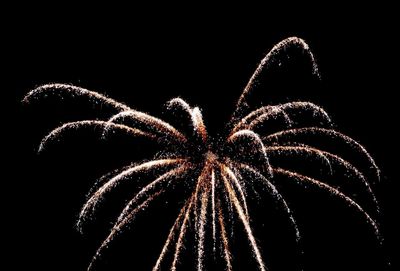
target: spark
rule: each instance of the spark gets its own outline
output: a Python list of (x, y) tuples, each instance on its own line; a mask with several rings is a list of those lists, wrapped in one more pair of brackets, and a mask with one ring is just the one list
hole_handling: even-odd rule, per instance
[[(222, 175), (222, 176), (227, 193), (234, 206), (243, 225), (247, 234), (247, 236), (249, 240), (260, 270), (265, 271), (265, 266), (260, 252), (252, 231), (248, 217), (246, 217), (245, 213), (242, 206), (239, 201), (234, 190), (226, 177), (226, 176)], [(225, 168), (221, 169), (224, 170)]]
[[(278, 56), (291, 47), (299, 49), (309, 60), (312, 66), (312, 73), (319, 76), (318, 69), (313, 55), (304, 40), (294, 37), (284, 40), (273, 47), (260, 63), (238, 100), (236, 109), (223, 136), (216, 139), (209, 135), (200, 108), (191, 106), (181, 98), (173, 98), (167, 103), (166, 110), (179, 112), (175, 117), (189, 119), (189, 132), (182, 131), (163, 120), (134, 109), (96, 92), (75, 86), (59, 84), (50, 84), (38, 87), (27, 94), (22, 102), (28, 103), (50, 95), (64, 97), (83, 98), (112, 108), (116, 113), (103, 120), (84, 120), (65, 123), (53, 130), (44, 137), (39, 146), (39, 152), (49, 147), (48, 143), (59, 140), (67, 132), (77, 132), (81, 129), (100, 129), (102, 133), (100, 137), (106, 139), (108, 134), (122, 132), (133, 138), (140, 137), (160, 143), (160, 156), (151, 160), (139, 161), (121, 170), (108, 173), (101, 178), (101, 184), (92, 190), (81, 210), (77, 224), (78, 229), (82, 230), (82, 225), (87, 223), (105, 196), (123, 182), (134, 181), (136, 174), (155, 175), (153, 180), (142, 187), (123, 207), (105, 240), (101, 242), (89, 264), (88, 270), (94, 270), (96, 264), (109, 244), (131, 224), (136, 220), (137, 215), (142, 212), (162, 194), (173, 189), (178, 183), (190, 189), (190, 196), (182, 200), (182, 205), (154, 264), (153, 271), (160, 270), (166, 259), (167, 252), (174, 253), (169, 268), (174, 271), (178, 268), (188, 229), (194, 230), (197, 249), (194, 265), (199, 271), (208, 269), (206, 258), (210, 256), (207, 249), (208, 235), (207, 230), (211, 228), (212, 249), (210, 253), (214, 258), (219, 256), (223, 259), (227, 271), (233, 270), (232, 255), (230, 247), (230, 240), (233, 236), (234, 228), (231, 224), (237, 221), (243, 226), (243, 231), (249, 243), (249, 247), (260, 271), (268, 270), (251, 224), (252, 211), (247, 202), (253, 199), (247, 193), (248, 186), (257, 193), (256, 182), (260, 184), (285, 213), (294, 231), (296, 241), (300, 243), (301, 235), (288, 199), (279, 192), (277, 182), (280, 175), (302, 184), (305, 188), (312, 186), (348, 204), (350, 208), (361, 215), (366, 223), (371, 226), (377, 239), (382, 242), (378, 224), (371, 215), (356, 200), (339, 189), (322, 180), (318, 180), (281, 165), (270, 158), (274, 156), (290, 158), (295, 157), (305, 158), (311, 157), (323, 162), (313, 168), (318, 172), (322, 166), (328, 167), (330, 176), (339, 167), (345, 170), (351, 177), (348, 181), (360, 183), (372, 199), (379, 214), (379, 205), (372, 188), (371, 179), (380, 180), (380, 171), (372, 157), (362, 145), (351, 138), (333, 129), (332, 120), (323, 108), (310, 102), (291, 102), (275, 105), (268, 105), (257, 108), (249, 108), (247, 97), (257, 83), (260, 75), (276, 61)], [(324, 146), (320, 147), (320, 138), (328, 139), (333, 143), (343, 143), (368, 162), (375, 175), (365, 172), (333, 151), (327, 151)], [(272, 133), (258, 134), (256, 128), (267, 126), (271, 120), (282, 121), (282, 130)], [(304, 127), (303, 122), (306, 117), (316, 126)], [(293, 118), (301, 113), (310, 113), (301, 118)], [(154, 173), (161, 169), (162, 173)]]
[(218, 218), (220, 229), (222, 242), (223, 246), (223, 250), (224, 258), (226, 262), (226, 270), (228, 271), (232, 270), (231, 258), (229, 246), (229, 241), (225, 227), (225, 224), (222, 212), (220, 206), (220, 204), (218, 204)]
[(31, 91), (24, 97), (23, 102), (28, 103), (32, 102), (33, 100), (37, 100), (41, 98), (53, 95), (60, 97), (69, 96), (74, 97), (81, 97), (86, 98), (96, 103), (110, 106), (118, 111), (122, 111), (131, 110), (131, 108), (122, 103), (118, 102), (99, 93), (75, 86), (66, 84), (46, 84), (35, 89)]
[(207, 216), (206, 216), (208, 200), (208, 191), (206, 190), (202, 192), (201, 197), (200, 214), (197, 227), (198, 229), (198, 254), (197, 258), (198, 262), (197, 268), (199, 271), (203, 270), (204, 252), (205, 232), (205, 225), (207, 222)]
[(192, 120), (195, 131), (200, 135), (204, 143), (206, 142), (207, 138), (207, 134), (206, 129), (204, 125), (202, 115), (200, 109), (197, 107), (195, 107), (192, 111), (191, 116), (192, 114)]
[[(238, 101), (236, 106), (236, 110), (234, 115), (241, 115), (245, 109), (249, 106), (247, 102), (247, 98), (257, 84), (258, 79), (263, 71), (269, 69), (271, 64), (277, 61), (276, 57), (289, 48), (300, 48), (309, 60), (312, 65), (312, 74), (316, 75), (320, 77), (318, 66), (312, 53), (307, 43), (303, 39), (295, 37), (290, 37), (276, 44), (266, 55), (261, 61), (245, 87)], [(236, 119), (236, 117), (233, 118)]]
[[(92, 266), (102, 253), (103, 251), (121, 230), (123, 227), (129, 223), (132, 223), (135, 218), (137, 213), (144, 210), (152, 201), (164, 191), (162, 188), (157, 191), (154, 191), (156, 186), (162, 182), (164, 182), (173, 176), (184, 172), (183, 167), (179, 167), (162, 175), (155, 180), (144, 188), (126, 205), (124, 209), (121, 213), (108, 236), (102, 243), (98, 249), (89, 266), (88, 270), (92, 270)], [(138, 204), (143, 196), (146, 196), (142, 204)]]
[(291, 177), (291, 179), (304, 182), (315, 186), (330, 193), (331, 195), (341, 199), (354, 208), (364, 216), (368, 224), (370, 224), (374, 230), (375, 234), (378, 238), (378, 242), (382, 242), (382, 237), (378, 226), (375, 220), (371, 218), (371, 216), (357, 203), (355, 201), (338, 190), (330, 186), (325, 183), (320, 181), (303, 175), (298, 173), (283, 169), (279, 168), (275, 168), (273, 172)]
[[(164, 245), (155, 265), (153, 268), (153, 271), (159, 270), (163, 259), (165, 255), (168, 251), (169, 246), (173, 240), (180, 222), (183, 217), (183, 221), (181, 224), (181, 228), (176, 245), (176, 250), (175, 255), (179, 255), (180, 248), (182, 244), (182, 240), (186, 227), (186, 223), (188, 219), (193, 201), (191, 199), (186, 205), (185, 207), (181, 209), (179, 214), (172, 227), (170, 231), (167, 239)], [(177, 259), (178, 257), (174, 257), (174, 259), (171, 269), (171, 270), (175, 270), (175, 268), (173, 268), (176, 264), (176, 262), (175, 258)]]
[(306, 136), (310, 137), (311, 136), (327, 137), (333, 139), (343, 142), (351, 148), (358, 152), (367, 159), (370, 164), (371, 168), (373, 168), (375, 172), (376, 178), (379, 182), (381, 176), (380, 175), (380, 170), (372, 157), (364, 147), (359, 143), (353, 139), (335, 130), (317, 127), (304, 127), (306, 128), (289, 129), (265, 136), (263, 140), (267, 142), (281, 141), (283, 137), (288, 137), (289, 141), (296, 142), (296, 137)]
[(83, 128), (93, 128), (97, 127), (104, 128), (111, 126), (114, 132), (124, 132), (131, 136), (138, 137), (142, 137), (153, 138), (152, 135), (138, 129), (133, 128), (128, 126), (114, 123), (110, 124), (104, 121), (90, 120), (84, 120), (82, 121), (78, 121), (66, 123), (59, 127), (53, 130), (47, 135), (43, 138), (39, 146), (38, 151), (40, 152), (45, 149), (46, 146), (49, 142), (54, 141), (64, 134), (66, 132), (72, 130), (77, 130)]
[(212, 216), (212, 228), (213, 246), (213, 252), (215, 255), (216, 249), (216, 215), (215, 196), (215, 174), (214, 170), (212, 170), (211, 175), (211, 192)]
[(104, 128), (105, 133), (118, 121), (127, 118), (131, 119), (130, 120), (139, 122), (139, 124), (143, 123), (146, 127), (148, 129), (153, 133), (160, 134), (164, 133), (169, 136), (181, 142), (186, 142), (186, 137), (169, 124), (159, 119), (139, 111), (131, 110), (127, 111), (124, 111), (117, 114), (110, 118), (105, 129)]
[(183, 239), (187, 229), (187, 223), (188, 223), (191, 211), (192, 211), (193, 200), (194, 199), (190, 200), (187, 209), (185, 213), (185, 216), (181, 226), (179, 234), (178, 239), (175, 246), (175, 251), (173, 261), (171, 266), (171, 270), (174, 271), (176, 270), (176, 266), (178, 261), (180, 252), (183, 245)]
[(79, 229), (81, 229), (80, 225), (82, 224), (83, 220), (87, 219), (95, 209), (98, 204), (107, 192), (115, 188), (121, 181), (126, 180), (133, 175), (140, 172), (145, 172), (152, 169), (160, 167), (164, 167), (172, 164), (176, 164), (182, 162), (182, 159), (163, 159), (161, 160), (155, 160), (143, 163), (139, 165), (130, 167), (122, 172), (113, 177), (103, 185), (88, 198), (81, 211), (77, 224)]

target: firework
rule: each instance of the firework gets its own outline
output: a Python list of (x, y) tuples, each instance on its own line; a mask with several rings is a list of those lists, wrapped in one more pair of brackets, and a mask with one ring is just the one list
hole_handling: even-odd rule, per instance
[[(166, 148), (163, 157), (129, 166), (120, 171), (105, 175), (102, 179), (104, 183), (90, 194), (80, 213), (77, 225), (80, 230), (84, 223), (92, 217), (99, 203), (107, 193), (137, 173), (146, 173), (155, 169), (168, 169), (146, 185), (130, 199), (119, 215), (106, 239), (101, 243), (87, 269), (93, 271), (96, 262), (111, 241), (131, 223), (139, 212), (143, 212), (157, 197), (173, 187), (168, 184), (185, 180), (192, 191), (177, 215), (154, 266), (153, 271), (159, 270), (168, 252), (174, 253), (169, 269), (174, 270), (178, 269), (179, 259), (189, 227), (193, 227), (196, 233), (197, 253), (195, 265), (199, 271), (206, 269), (205, 262), (206, 252), (205, 243), (211, 241), (213, 257), (221, 256), (226, 265), (226, 270), (233, 270), (232, 264), (229, 234), (226, 226), (235, 218), (241, 223), (248, 240), (248, 244), (259, 270), (267, 270), (267, 264), (258, 244), (250, 222), (251, 214), (247, 205), (249, 188), (256, 182), (262, 185), (285, 212), (294, 230), (296, 241), (300, 241), (301, 237), (296, 221), (288, 203), (276, 187), (276, 176), (282, 175), (305, 186), (313, 186), (344, 202), (365, 218), (365, 222), (370, 225), (379, 241), (381, 237), (377, 223), (367, 211), (353, 198), (327, 182), (272, 163), (271, 156), (300, 157), (312, 157), (320, 161), (329, 169), (331, 175), (337, 166), (344, 168), (354, 181), (359, 181), (372, 200), (378, 214), (379, 210), (378, 203), (371, 187), (369, 176), (350, 162), (338, 155), (303, 141), (302, 136), (328, 138), (333, 142), (339, 141), (363, 156), (375, 172), (375, 180), (380, 178), (379, 170), (369, 153), (356, 141), (332, 128), (332, 121), (327, 113), (320, 106), (307, 102), (291, 102), (283, 104), (265, 106), (251, 110), (247, 98), (263, 70), (268, 68), (280, 54), (290, 47), (300, 48), (312, 64), (312, 72), (318, 76), (318, 68), (307, 44), (301, 39), (292, 37), (278, 43), (263, 59), (248, 83), (238, 101), (236, 109), (228, 125), (226, 136), (217, 139), (211, 138), (207, 132), (200, 109), (192, 106), (180, 98), (174, 98), (167, 103), (167, 110), (180, 112), (182, 118), (191, 119), (192, 133), (185, 133), (160, 119), (136, 110), (98, 93), (70, 85), (54, 84), (42, 86), (28, 93), (23, 101), (27, 102), (49, 95), (61, 96), (65, 95), (86, 97), (97, 103), (111, 107), (118, 112), (107, 120), (85, 120), (66, 123), (50, 132), (40, 143), (39, 151), (43, 150), (51, 141), (57, 139), (69, 130), (78, 130), (84, 127), (99, 127), (103, 129), (102, 137), (107, 138), (109, 132), (123, 132), (133, 137), (141, 137), (161, 142), (160, 146)], [(255, 128), (267, 125), (273, 119), (282, 119), (283, 129), (272, 134), (257, 133)], [(304, 128), (299, 121), (294, 121), (293, 113), (312, 112), (312, 118), (320, 125)], [(208, 240), (207, 229), (211, 229), (211, 240)]]

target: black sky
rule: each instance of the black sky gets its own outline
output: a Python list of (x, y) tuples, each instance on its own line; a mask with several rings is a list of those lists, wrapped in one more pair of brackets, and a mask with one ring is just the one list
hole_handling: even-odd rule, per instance
[[(16, 111), (14, 123), (18, 123), (12, 140), (13, 152), (10, 157), (19, 167), (7, 182), (11, 184), (10, 192), (13, 196), (6, 200), (6, 214), (10, 213), (9, 226), (14, 230), (10, 247), (16, 258), (13, 270), (28, 262), (31, 267), (43, 270), (84, 270), (103, 232), (81, 237), (72, 226), (91, 183), (102, 173), (129, 160), (128, 149), (113, 149), (101, 143), (92, 144), (86, 134), (82, 144), (76, 136), (72, 141), (39, 156), (35, 152), (42, 136), (63, 121), (96, 116), (90, 104), (71, 102), (24, 107), (19, 102), (28, 91), (39, 85), (52, 82), (69, 83), (104, 93), (137, 109), (160, 115), (163, 102), (178, 95), (203, 109), (206, 122), (215, 135), (228, 118), (241, 91), (262, 57), (275, 43), (289, 36), (299, 36), (308, 42), (320, 67), (322, 82), (315, 86), (307, 87), (308, 81), (296, 83), (298, 79), (292, 70), (290, 83), (280, 72), (265, 94), (273, 103), (296, 99), (305, 99), (320, 104), (330, 113), (339, 129), (362, 143), (375, 158), (383, 173), (382, 182), (375, 187), (385, 215), (381, 219), (386, 241), (386, 249), (393, 263), (399, 258), (394, 250), (397, 227), (394, 222), (398, 203), (396, 196), (398, 137), (395, 128), (398, 122), (396, 92), (398, 88), (397, 78), (398, 49), (393, 37), (398, 34), (391, 19), (379, 20), (367, 14), (357, 16), (336, 14), (326, 25), (316, 17), (308, 24), (309, 15), (292, 17), (280, 10), (279, 20), (271, 20), (270, 12), (253, 14), (248, 12), (229, 14), (222, 12), (177, 13), (147, 12), (148, 16), (134, 16), (141, 11), (123, 15), (91, 12), (92, 17), (84, 19), (87, 13), (72, 14), (50, 13), (36, 15), (30, 13), (22, 27), (7, 30), (6, 70), (7, 92), (15, 93), (13, 106)], [(315, 202), (321, 198), (314, 195), (313, 201), (302, 202), (299, 212), (305, 221), (305, 231), (309, 238), (304, 270), (382, 270), (379, 252), (371, 243), (369, 232), (361, 227), (359, 235), (356, 221), (352, 221), (352, 213), (337, 214), (342, 209), (332, 202), (325, 202), (328, 212), (333, 212), (335, 218), (349, 223), (332, 222)], [(151, 260), (151, 256), (137, 258), (121, 248), (121, 256), (111, 255), (104, 265), (109, 268), (118, 259), (125, 263), (133, 263), (137, 270)], [(145, 247), (144, 238), (133, 235), (131, 241)], [(120, 245), (135, 252), (139, 249), (126, 241)], [(279, 266), (282, 248), (277, 248), (275, 265)], [(146, 232), (153, 240), (160, 236), (156, 232)], [(162, 218), (152, 217), (150, 221), (163, 223)], [(101, 222), (99, 228), (109, 226)]]

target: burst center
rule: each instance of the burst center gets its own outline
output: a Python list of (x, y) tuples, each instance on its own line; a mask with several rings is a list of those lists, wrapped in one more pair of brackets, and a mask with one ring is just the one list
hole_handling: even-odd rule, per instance
[(211, 151), (207, 151), (205, 154), (205, 157), (206, 163), (211, 164), (215, 164), (217, 162), (218, 158), (218, 156)]

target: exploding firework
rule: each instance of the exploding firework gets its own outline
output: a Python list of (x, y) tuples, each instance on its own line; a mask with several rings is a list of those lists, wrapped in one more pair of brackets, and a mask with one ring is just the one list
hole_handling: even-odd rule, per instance
[[(191, 106), (180, 98), (174, 98), (167, 103), (167, 108), (183, 119), (188, 119), (190, 128), (183, 131), (160, 119), (134, 109), (98, 93), (70, 85), (54, 84), (41, 86), (29, 92), (23, 101), (28, 102), (46, 95), (67, 95), (87, 97), (97, 103), (111, 107), (118, 112), (107, 120), (86, 120), (66, 123), (50, 132), (40, 143), (39, 151), (43, 150), (48, 143), (57, 139), (67, 131), (89, 127), (99, 127), (103, 130), (102, 137), (106, 139), (109, 134), (122, 132), (134, 137), (141, 137), (156, 141), (164, 148), (155, 159), (143, 161), (103, 176), (94, 190), (89, 196), (80, 213), (77, 225), (80, 230), (83, 223), (89, 219), (104, 196), (126, 180), (139, 173), (146, 174), (158, 169), (165, 169), (155, 179), (147, 184), (130, 199), (119, 215), (107, 237), (98, 248), (87, 269), (92, 271), (95, 264), (109, 243), (131, 223), (139, 212), (143, 212), (158, 196), (173, 188), (173, 183), (183, 178), (190, 191), (171, 228), (152, 270), (159, 270), (165, 261), (167, 253), (173, 253), (169, 265), (171, 270), (177, 269), (189, 227), (194, 228), (196, 244), (196, 262), (197, 270), (205, 270), (205, 255), (209, 252), (220, 256), (225, 263), (226, 270), (233, 270), (228, 225), (234, 219), (242, 224), (251, 251), (259, 270), (268, 270), (250, 223), (251, 214), (248, 205), (248, 192), (256, 181), (274, 198), (276, 203), (283, 209), (295, 233), (296, 242), (300, 241), (301, 237), (297, 224), (289, 205), (276, 186), (275, 176), (283, 176), (297, 183), (324, 191), (347, 204), (362, 216), (371, 227), (380, 242), (381, 236), (376, 222), (358, 202), (335, 185), (323, 180), (272, 162), (272, 157), (301, 158), (312, 158), (321, 162), (327, 170), (327, 174), (332, 174), (336, 167), (341, 167), (352, 180), (360, 184), (373, 202), (377, 214), (380, 209), (371, 187), (370, 179), (379, 179), (379, 170), (374, 161), (364, 147), (349, 137), (333, 129), (330, 117), (320, 106), (307, 102), (291, 102), (252, 109), (248, 102), (248, 97), (257, 83), (263, 71), (276, 60), (277, 56), (292, 47), (299, 49), (309, 60), (312, 65), (312, 72), (318, 76), (318, 69), (313, 56), (305, 42), (298, 38), (289, 38), (274, 46), (261, 62), (240, 97), (235, 111), (227, 126), (227, 132), (219, 138), (211, 138), (208, 134), (200, 108)], [(363, 157), (375, 174), (372, 178), (349, 161), (334, 153), (316, 145), (319, 137), (345, 145)], [(262, 128), (269, 125), (270, 121), (281, 122), (281, 130), (270, 133), (263, 132)], [(315, 124), (311, 126), (304, 126), (297, 116), (302, 114), (308, 115)], [(205, 244), (209, 240), (213, 250), (205, 250)]]

